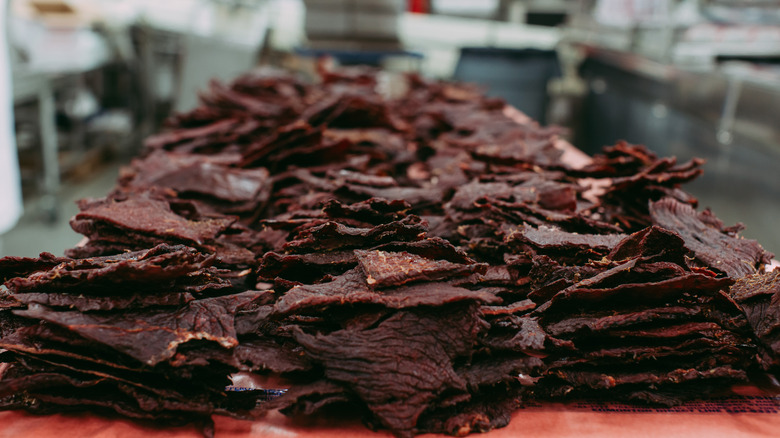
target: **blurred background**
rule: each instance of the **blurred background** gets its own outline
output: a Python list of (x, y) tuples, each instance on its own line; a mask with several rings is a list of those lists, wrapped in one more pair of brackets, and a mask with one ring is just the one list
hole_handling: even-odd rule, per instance
[[(681, 162), (696, 156), (707, 159), (704, 176), (685, 187), (728, 224), (746, 223), (745, 237), (756, 238), (769, 250), (780, 254), (780, 235), (774, 226), (780, 215), (780, 126), (775, 120), (780, 111), (780, 1), (670, 0), (53, 0), (6, 0), (0, 22), (8, 57), (0, 68), (11, 79), (9, 113), (0, 116), (12, 121), (4, 164), (18, 164), (24, 214), (13, 229), (0, 229), (0, 255), (33, 256), (44, 250), (58, 254), (77, 243), (80, 236), (70, 230), (68, 219), (77, 212), (74, 199), (103, 196), (113, 186), (120, 166), (140, 151), (144, 137), (160, 129), (162, 121), (174, 112), (192, 109), (211, 78), (226, 80), (257, 66), (274, 66), (312, 74), (317, 57), (329, 55), (342, 65), (371, 64), (392, 71), (416, 71), (428, 77), (475, 82), (542, 123), (563, 125), (571, 142), (590, 154), (621, 139), (646, 145), (660, 155), (676, 155)], [(14, 190), (0, 187), (0, 199), (12, 204)]]

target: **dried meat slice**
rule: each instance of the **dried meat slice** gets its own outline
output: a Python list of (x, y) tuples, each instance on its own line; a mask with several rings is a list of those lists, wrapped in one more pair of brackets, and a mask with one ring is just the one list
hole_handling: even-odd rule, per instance
[(471, 304), (412, 311), (401, 311), (387, 318), (374, 328), (360, 331), (342, 330), (326, 334), (308, 334), (298, 330), (294, 336), (309, 356), (324, 367), (325, 376), (348, 387), (363, 402), (382, 425), (396, 433), (410, 434), (414, 429), (421, 414), (439, 398), (448, 394), (466, 393), (467, 383), (454, 371), (452, 363), (455, 358), (469, 354), (478, 334), (484, 329), (484, 322), (479, 318), (476, 306)]
[(422, 239), (427, 228), (419, 217), (411, 215), (397, 221), (378, 225), (372, 228), (356, 228), (332, 221), (303, 230), (297, 234), (293, 240), (284, 245), (284, 249), (289, 252), (305, 252), (326, 251), (346, 248), (363, 247), (363, 248), (394, 241), (412, 241)]
[[(36, 272), (26, 277), (15, 278), (7, 282), (7, 286), (13, 293), (40, 292), (62, 292), (68, 289), (76, 288), (82, 293), (112, 294), (124, 289), (130, 289), (137, 293), (142, 292), (153, 293), (172, 286), (175, 281), (189, 275), (197, 275), (199, 271), (210, 266), (215, 261), (213, 256), (203, 254), (192, 248), (182, 245), (159, 244), (153, 248), (115, 255), (73, 260), (69, 259), (48, 270)], [(219, 280), (212, 280), (218, 284)], [(145, 284), (145, 288), (138, 287)]]
[(153, 365), (171, 359), (180, 345), (193, 340), (207, 340), (215, 342), (224, 348), (232, 348), (238, 345), (234, 323), (234, 314), (237, 309), (252, 304), (266, 292), (251, 291), (238, 294), (193, 301), (175, 312), (165, 310), (115, 313), (83, 313), (76, 311), (55, 311), (41, 305), (31, 304), (28, 309), (14, 311), (20, 316), (42, 320), (59, 325), (87, 339), (107, 345), (147, 365)]
[(173, 212), (167, 202), (146, 197), (137, 196), (122, 201), (106, 199), (87, 203), (71, 221), (71, 228), (91, 239), (98, 239), (137, 245), (139, 240), (143, 242), (163, 243), (161, 241), (199, 245), (203, 245), (213, 240), (235, 222), (235, 218), (229, 217), (199, 220), (189, 220)]
[(396, 309), (423, 306), (441, 306), (448, 303), (463, 301), (476, 301), (487, 304), (500, 302), (499, 298), (490, 293), (465, 289), (442, 282), (427, 282), (376, 291), (370, 287), (361, 268), (355, 268), (329, 282), (319, 284), (294, 286), (278, 299), (274, 306), (275, 311), (282, 314), (300, 313), (332, 306), (339, 306), (359, 304), (374, 304)]
[(436, 281), (458, 276), (465, 276), (475, 273), (485, 273), (487, 265), (483, 264), (461, 264), (443, 260), (430, 259), (404, 251), (398, 252), (392, 252), (377, 250), (355, 250), (354, 252), (360, 266), (366, 275), (366, 282), (373, 288), (384, 288), (401, 285), (412, 282), (423, 281)]
[(771, 261), (772, 254), (765, 251), (757, 241), (736, 237), (712, 225), (712, 221), (708, 218), (711, 214), (698, 214), (691, 206), (680, 203), (670, 198), (666, 198), (650, 204), (650, 213), (655, 223), (663, 227), (678, 232), (685, 242), (685, 246), (693, 253), (698, 263), (702, 265), (716, 270), (736, 279), (753, 274), (764, 265)]

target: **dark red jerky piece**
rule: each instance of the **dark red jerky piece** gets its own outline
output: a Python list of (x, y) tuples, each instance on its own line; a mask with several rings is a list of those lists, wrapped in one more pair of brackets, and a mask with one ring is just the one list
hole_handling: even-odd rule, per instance
[(647, 257), (656, 256), (662, 256), (664, 260), (675, 262), (681, 266), (687, 266), (684, 259), (686, 252), (683, 239), (675, 232), (656, 226), (652, 226), (629, 235), (613, 248), (607, 256), (611, 260), (619, 261), (641, 256)]
[(702, 309), (697, 306), (684, 307), (680, 305), (671, 307), (659, 307), (624, 313), (620, 313), (604, 316), (566, 316), (563, 320), (553, 323), (545, 324), (545, 331), (554, 336), (571, 335), (584, 330), (596, 332), (650, 322), (656, 323), (661, 321), (681, 319), (685, 320), (695, 315), (701, 315)]
[(624, 365), (628, 363), (639, 364), (646, 361), (653, 365), (657, 364), (662, 360), (667, 359), (678, 364), (684, 359), (697, 355), (707, 355), (724, 354), (734, 357), (747, 356), (750, 352), (737, 338), (726, 336), (722, 338), (713, 339), (701, 337), (684, 339), (680, 342), (672, 342), (667, 345), (659, 346), (647, 346), (643, 345), (596, 349), (592, 351), (583, 352), (581, 356), (576, 358), (568, 357), (548, 363), (549, 368), (570, 367), (577, 364)]
[(743, 277), (734, 284), (729, 292), (730, 296), (740, 304), (755, 335), (768, 352), (770, 357), (768, 363), (775, 366), (780, 365), (780, 270), (776, 269), (767, 273), (759, 274)]
[(208, 125), (196, 128), (175, 130), (154, 135), (145, 140), (145, 145), (147, 148), (156, 149), (166, 148), (170, 149), (180, 143), (190, 140), (207, 137), (212, 135), (226, 132), (233, 128), (241, 122), (235, 119), (225, 119), (214, 122)]
[(320, 334), (312, 335), (297, 331), (294, 336), (309, 356), (322, 365), (327, 378), (344, 384), (359, 397), (382, 425), (398, 433), (411, 434), (420, 416), (432, 402), (446, 393), (454, 394), (466, 392), (466, 383), (453, 369), (452, 360), (458, 357), (469, 354), (479, 332), (484, 329), (484, 322), (479, 318), (476, 305), (464, 305), (454, 307), (414, 311), (401, 311), (382, 321), (376, 328), (360, 331), (341, 330), (326, 335)]
[(45, 271), (39, 271), (28, 276), (11, 279), (5, 284), (11, 291), (17, 293), (51, 291), (55, 292), (70, 288), (78, 288), (80, 293), (94, 290), (105, 292), (105, 287), (111, 287), (113, 293), (127, 286), (133, 288), (140, 284), (153, 285), (157, 282), (158, 286), (147, 289), (150, 294), (172, 284), (176, 280), (213, 264), (213, 256), (205, 255), (192, 248), (181, 245), (162, 244), (150, 249), (125, 253), (117, 255), (80, 259), (75, 260), (71, 259)]
[(627, 236), (623, 234), (583, 234), (567, 232), (557, 228), (543, 226), (536, 228), (530, 226), (526, 226), (509, 236), (507, 240), (520, 240), (529, 244), (536, 248), (545, 249), (552, 249), (570, 251), (576, 249), (581, 250), (592, 251), (594, 255), (599, 254), (605, 255), (614, 248)]
[(488, 316), (524, 313), (534, 309), (536, 305), (533, 301), (526, 299), (504, 306), (482, 306), (480, 310), (482, 314)]
[(167, 202), (143, 197), (134, 197), (121, 202), (104, 199), (87, 204), (71, 221), (72, 229), (92, 239), (109, 239), (113, 241), (132, 242), (130, 235), (147, 237), (151, 239), (168, 239), (172, 241), (200, 245), (212, 240), (221, 232), (227, 229), (236, 220), (232, 218), (209, 219), (198, 221), (188, 220), (174, 213)]
[(544, 368), (544, 363), (540, 358), (523, 355), (510, 355), (482, 358), (476, 360), (466, 366), (456, 368), (456, 372), (465, 380), (469, 389), (473, 393), (479, 391), (480, 387), (495, 385), (502, 382), (517, 382), (522, 385), (531, 386), (539, 376), (539, 372)]
[(719, 324), (712, 322), (692, 322), (667, 326), (627, 330), (616, 330), (605, 332), (606, 335), (620, 338), (627, 337), (639, 338), (660, 339), (674, 338), (696, 336), (714, 336), (712, 337), (728, 336), (731, 332), (722, 329)]
[(324, 205), (322, 211), (330, 218), (334, 219), (343, 218), (354, 219), (360, 221), (377, 225), (401, 219), (411, 207), (409, 203), (403, 200), (387, 200), (380, 198), (372, 198), (367, 200), (351, 204), (343, 204), (336, 200), (332, 200)]
[(406, 252), (430, 259), (437, 260), (445, 260), (457, 264), (475, 264), (474, 260), (470, 258), (463, 252), (446, 240), (438, 237), (430, 237), (422, 240), (407, 242), (393, 242), (379, 245), (373, 248), (373, 250), (392, 251), (396, 252), (401, 251)]
[(252, 340), (241, 340), (239, 344), (233, 349), (233, 354), (240, 364), (244, 366), (246, 370), (251, 372), (260, 371), (270, 371), (278, 373), (285, 373), (306, 371), (311, 368), (310, 360), (305, 356), (301, 350), (293, 345), (283, 344), (282, 345), (270, 339), (256, 339)]
[(70, 261), (70, 258), (64, 257), (59, 257), (47, 252), (43, 252), (36, 258), (19, 257), (11, 256), (0, 258), (0, 282), (16, 277), (26, 276), (35, 272), (46, 270), (50, 269), (59, 264), (65, 262)]
[(454, 436), (465, 436), (472, 433), (484, 433), (494, 429), (505, 427), (511, 422), (512, 412), (519, 408), (521, 396), (519, 390), (511, 389), (503, 389), (494, 391), (487, 391), (486, 395), (481, 392), (473, 396), (467, 401), (444, 409), (426, 413), (420, 420), (417, 432), (445, 433)]
[(20, 316), (44, 320), (61, 326), (90, 340), (107, 345), (145, 364), (152, 365), (168, 360), (174, 356), (179, 345), (197, 339), (213, 341), (224, 348), (234, 348), (237, 344), (233, 313), (239, 308), (250, 304), (266, 293), (252, 291), (239, 294), (193, 301), (175, 312), (163, 310), (154, 311), (95, 314), (89, 314), (76, 311), (54, 311), (40, 305), (30, 305), (28, 309), (14, 311)]
[(14, 295), (15, 299), (24, 304), (39, 304), (49, 307), (64, 307), (78, 310), (82, 312), (99, 310), (103, 311), (108, 310), (131, 309), (162, 306), (179, 307), (195, 299), (192, 294), (179, 292), (167, 293), (157, 293), (150, 295), (137, 293), (123, 296), (87, 296), (80, 294), (65, 294), (50, 292), (43, 293), (19, 293)]
[(325, 379), (310, 383), (298, 383), (286, 390), (284, 394), (277, 398), (259, 406), (259, 410), (267, 411), (277, 409), (286, 414), (291, 416), (302, 415), (311, 415), (316, 413), (326, 406), (333, 404), (346, 402), (351, 400), (350, 396), (343, 386)]
[(427, 228), (418, 216), (408, 216), (399, 221), (378, 225), (372, 228), (356, 228), (330, 221), (302, 231), (297, 234), (294, 239), (286, 244), (284, 248), (289, 252), (308, 252), (355, 247), (368, 247), (392, 241), (421, 240)]
[(619, 176), (628, 176), (636, 174), (640, 169), (653, 163), (658, 159), (657, 155), (648, 149), (643, 145), (633, 145), (623, 141), (619, 141), (616, 145), (603, 147), (601, 154), (594, 155), (591, 162), (581, 169), (574, 170), (573, 173), (579, 174), (593, 178), (605, 178)]
[(358, 260), (353, 250), (345, 250), (320, 253), (294, 254), (287, 255), (269, 252), (264, 255), (257, 270), (258, 277), (264, 279), (273, 279), (278, 277), (295, 280), (305, 283), (313, 283), (328, 274), (340, 274), (355, 266)]
[(298, 121), (279, 128), (272, 136), (248, 147), (244, 152), (239, 167), (253, 167), (271, 164), (274, 162), (273, 157), (286, 149), (294, 146), (301, 147), (310, 147), (320, 144), (322, 140), (322, 130), (314, 128), (302, 121)]
[[(546, 307), (543, 311), (563, 305), (570, 306), (576, 304), (598, 303), (611, 299), (616, 299), (626, 302), (646, 303), (653, 302), (660, 302), (675, 298), (691, 290), (695, 290), (702, 295), (714, 295), (717, 291), (727, 289), (734, 281), (727, 278), (716, 278), (706, 275), (694, 273), (687, 274), (660, 281), (634, 284), (622, 284), (614, 287), (604, 288), (590, 287), (584, 283), (592, 281), (601, 280), (601, 274), (565, 289), (555, 295), (550, 302), (551, 307)], [(631, 264), (627, 263), (614, 268), (618, 271), (632, 269)]]
[(329, 282), (312, 285), (306, 285), (294, 286), (281, 297), (275, 304), (275, 311), (282, 314), (308, 311), (330, 306), (340, 306), (352, 304), (376, 304), (391, 308), (403, 308), (421, 306), (439, 306), (449, 303), (461, 301), (478, 301), (484, 303), (495, 303), (501, 300), (494, 295), (479, 291), (472, 291), (445, 283), (437, 282), (423, 283), (378, 291), (372, 290), (366, 281), (366, 277), (361, 268), (355, 268)]
[(710, 268), (718, 270), (735, 279), (756, 273), (758, 268), (771, 261), (772, 254), (767, 252), (754, 240), (741, 238), (731, 235), (718, 227), (714, 227), (709, 212), (703, 215), (698, 213), (691, 207), (668, 198), (650, 204), (650, 213), (654, 222), (661, 226), (679, 233), (685, 242), (686, 247), (694, 253), (697, 261)]
[(557, 370), (554, 375), (574, 385), (585, 386), (596, 389), (608, 389), (622, 385), (643, 384), (652, 385), (677, 384), (693, 380), (729, 378), (738, 381), (747, 381), (747, 373), (743, 370), (737, 370), (727, 365), (713, 368), (700, 370), (694, 369), (677, 369), (672, 371), (655, 373), (649, 372), (615, 374), (608, 374), (596, 372)]
[(501, 328), (500, 332), (493, 333), (489, 336), (481, 340), (482, 344), (489, 348), (499, 350), (507, 350), (520, 352), (535, 351), (543, 351), (548, 338), (547, 334), (541, 327), (537, 318), (528, 316), (506, 315), (500, 320), (491, 322), (491, 326)]
[(456, 276), (466, 276), (475, 272), (484, 273), (487, 265), (481, 264), (472, 264), (468, 265), (454, 263), (444, 260), (434, 260), (406, 252), (391, 252), (376, 250), (367, 251), (363, 250), (354, 251), (360, 266), (366, 275), (366, 281), (371, 288), (384, 288), (419, 281), (434, 281), (441, 280)]
[(245, 202), (254, 201), (261, 202), (265, 200), (259, 198), (262, 193), (267, 192), (270, 183), (268, 171), (264, 168), (256, 169), (238, 169), (201, 162), (181, 168), (155, 179), (151, 184), (162, 187), (168, 187), (184, 195), (192, 194), (203, 195), (230, 202)]
[(417, 209), (429, 206), (434, 206), (438, 208), (444, 200), (445, 194), (443, 189), (435, 186), (423, 187), (379, 187), (367, 186), (345, 183), (339, 187), (337, 194), (343, 193), (356, 196), (360, 198), (382, 198), (390, 200), (402, 200), (407, 202)]

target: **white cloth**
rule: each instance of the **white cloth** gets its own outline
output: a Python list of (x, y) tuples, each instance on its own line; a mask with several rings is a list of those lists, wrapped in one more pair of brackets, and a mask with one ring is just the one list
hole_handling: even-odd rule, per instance
[(7, 39), (7, 18), (8, 9), (6, 0), (0, 0), (0, 235), (11, 229), (17, 222), (22, 212), (21, 184), (13, 124), (13, 95), (11, 85), (11, 68), (9, 56), (9, 47)]

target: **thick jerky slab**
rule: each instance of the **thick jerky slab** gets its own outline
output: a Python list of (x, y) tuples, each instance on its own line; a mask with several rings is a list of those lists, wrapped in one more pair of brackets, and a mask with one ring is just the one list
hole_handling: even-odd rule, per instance
[(692, 207), (669, 198), (666, 198), (650, 204), (650, 213), (654, 223), (679, 233), (685, 242), (686, 247), (694, 253), (696, 260), (704, 266), (720, 271), (735, 279), (756, 273), (759, 268), (771, 261), (772, 254), (765, 251), (755, 240), (740, 238), (733, 234), (728, 232), (722, 226), (714, 226), (712, 213), (697, 213)]
[[(81, 291), (92, 291), (105, 292), (107, 287), (116, 292), (116, 288), (123, 289), (127, 286), (139, 292), (138, 285), (143, 284), (150, 285), (156, 284), (170, 286), (176, 280), (189, 274), (209, 266), (213, 263), (213, 256), (203, 254), (192, 248), (182, 245), (172, 245), (162, 244), (150, 249), (108, 256), (71, 260), (62, 263), (49, 270), (36, 272), (26, 277), (15, 278), (7, 282), (7, 288), (16, 293), (54, 291), (77, 288)], [(152, 286), (150, 292), (162, 288)]]
[(476, 272), (485, 273), (486, 265), (473, 263), (469, 265), (453, 263), (446, 260), (434, 260), (406, 252), (391, 252), (376, 250), (367, 251), (363, 250), (355, 250), (354, 252), (361, 267), (366, 275), (366, 282), (373, 288), (385, 288), (422, 280), (435, 281), (456, 276), (465, 276)]
[(426, 230), (426, 226), (418, 216), (406, 216), (403, 220), (378, 225), (372, 228), (357, 228), (330, 221), (299, 232), (295, 238), (284, 246), (285, 250), (289, 252), (310, 252), (353, 247), (367, 247), (397, 240), (403, 241), (418, 240), (422, 238)]
[(419, 417), (431, 403), (446, 393), (454, 394), (466, 392), (466, 382), (453, 370), (452, 361), (457, 357), (469, 354), (479, 332), (485, 328), (475, 305), (460, 305), (441, 308), (399, 312), (384, 320), (375, 328), (359, 331), (342, 330), (327, 334), (308, 334), (298, 330), (294, 336), (309, 356), (322, 365), (327, 378), (345, 385), (359, 397), (382, 425), (396, 433), (410, 434), (416, 426)]
[(9, 256), (0, 259), (0, 281), (3, 282), (10, 278), (26, 276), (37, 271), (48, 270), (61, 263), (71, 260), (65, 257), (59, 257), (47, 252), (43, 252), (36, 258), (19, 257)]
[(275, 311), (284, 314), (300, 312), (331, 306), (342, 306), (346, 304), (376, 304), (391, 308), (403, 308), (421, 306), (440, 306), (445, 304), (459, 301), (470, 300), (486, 303), (496, 303), (501, 300), (493, 294), (480, 291), (472, 291), (442, 282), (434, 282), (422, 283), (377, 291), (372, 289), (367, 282), (366, 277), (361, 268), (355, 268), (329, 282), (311, 285), (303, 285), (295, 286), (286, 292), (275, 304)]
[(164, 239), (177, 242), (200, 245), (213, 240), (218, 234), (226, 230), (236, 219), (228, 218), (197, 220), (189, 220), (173, 212), (167, 202), (145, 197), (135, 197), (122, 201), (117, 201), (106, 199), (88, 203), (82, 209), (71, 221), (71, 228), (91, 239), (103, 239), (131, 243), (136, 238), (147, 240), (155, 240)]
[(163, 310), (143, 312), (106, 313), (102, 314), (71, 311), (58, 312), (36, 304), (30, 305), (28, 309), (15, 311), (18, 315), (47, 321), (64, 327), (90, 340), (108, 345), (148, 365), (154, 365), (173, 357), (179, 345), (189, 341), (201, 339), (215, 342), (224, 348), (233, 348), (238, 344), (234, 323), (234, 313), (236, 309), (250, 304), (266, 293), (251, 291), (239, 294), (200, 300), (191, 302), (185, 307), (175, 312)]

